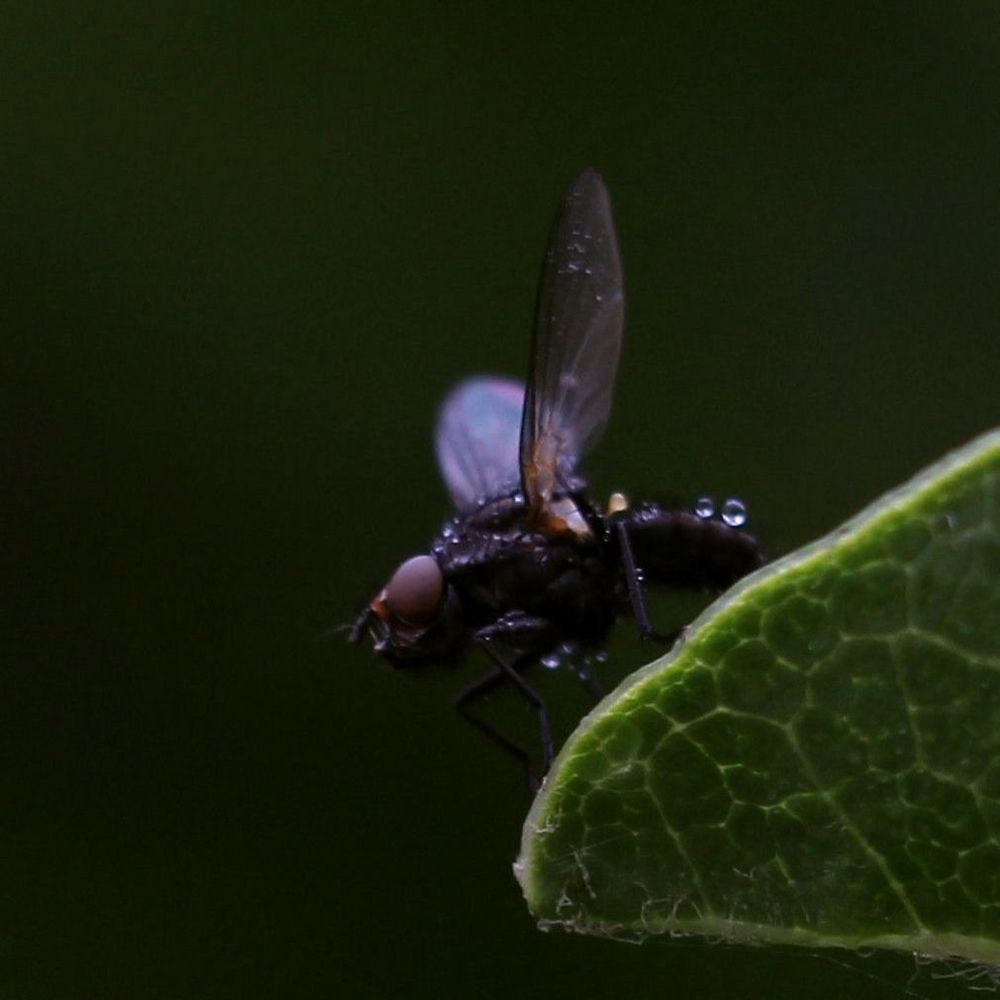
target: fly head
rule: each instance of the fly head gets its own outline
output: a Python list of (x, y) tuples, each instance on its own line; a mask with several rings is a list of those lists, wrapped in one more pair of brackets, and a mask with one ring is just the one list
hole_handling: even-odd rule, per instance
[(417, 661), (446, 655), (462, 631), (455, 596), (445, 581), (441, 568), (432, 555), (419, 555), (406, 560), (396, 569), (385, 586), (361, 614), (352, 627), (349, 638), (354, 643), (360, 642), (366, 632), (371, 636), (375, 652), (386, 658), (395, 666), (403, 666)]

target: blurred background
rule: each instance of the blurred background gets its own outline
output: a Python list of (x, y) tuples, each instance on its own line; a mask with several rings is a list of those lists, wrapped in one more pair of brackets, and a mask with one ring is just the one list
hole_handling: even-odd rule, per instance
[[(437, 404), (452, 382), (476, 370), (524, 375), (538, 269), (552, 214), (567, 182), (585, 165), (601, 169), (613, 194), (626, 271), (629, 322), (612, 427), (589, 464), (595, 489), (743, 496), (769, 553), (782, 554), (816, 538), (939, 456), (999, 422), (997, 325), (1000, 294), (1000, 11), (994, 3), (699, 5), (536, 5), (229, 3), (151, 5), (43, 0), (4, 6), (0, 58), (0, 310), (3, 338), (3, 543), (0, 994), (10, 998), (416, 996), (859, 997), (965, 995), (969, 981), (903, 956), (750, 949), (672, 940), (638, 947), (537, 932), (510, 873), (527, 804), (518, 770), (453, 713), (451, 697), (476, 671), (397, 676), (337, 634), (402, 557), (424, 550), (448, 510), (430, 444)], [(608, 685), (651, 658), (623, 629), (611, 648)], [(542, 679), (565, 727), (586, 706), (568, 677)], [(531, 715), (498, 697), (495, 710), (531, 740)]]

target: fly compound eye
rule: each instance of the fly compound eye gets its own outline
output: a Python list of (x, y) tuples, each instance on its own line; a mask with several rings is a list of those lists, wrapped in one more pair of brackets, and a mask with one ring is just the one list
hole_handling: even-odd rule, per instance
[(392, 617), (405, 624), (422, 628), (429, 626), (438, 616), (442, 605), (444, 590), (444, 578), (436, 560), (428, 555), (420, 555), (409, 559), (400, 565), (387, 584), (384, 593), (384, 602)]

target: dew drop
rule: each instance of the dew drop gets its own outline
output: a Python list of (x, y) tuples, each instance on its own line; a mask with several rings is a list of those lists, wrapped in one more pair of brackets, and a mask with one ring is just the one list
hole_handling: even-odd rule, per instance
[(745, 504), (739, 498), (729, 498), (725, 502), (722, 508), (721, 516), (723, 521), (731, 527), (739, 527), (745, 524), (749, 518)]
[(541, 664), (546, 668), (552, 670), (557, 669), (561, 666), (562, 660), (561, 654), (557, 651), (540, 657)]
[(697, 500), (694, 506), (694, 512), (699, 518), (706, 519), (713, 517), (715, 513), (715, 507), (714, 500), (710, 497), (702, 497)]

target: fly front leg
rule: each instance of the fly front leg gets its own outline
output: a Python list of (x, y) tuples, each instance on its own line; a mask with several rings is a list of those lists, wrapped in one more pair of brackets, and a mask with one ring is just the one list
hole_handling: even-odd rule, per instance
[(496, 665), (487, 675), (467, 686), (456, 698), (455, 707), (464, 719), (479, 730), (504, 751), (516, 759), (524, 769), (530, 794), (536, 790), (538, 782), (532, 771), (529, 756), (526, 750), (506, 737), (494, 727), (470, 711), (470, 706), (477, 702), (507, 680), (507, 676), (504, 670)]
[[(543, 650), (557, 638), (553, 624), (546, 619), (519, 612), (511, 612), (477, 631), (474, 637), (476, 642), (493, 662), (497, 669), (480, 683), (484, 689), (465, 698), (465, 705), (498, 685), (502, 679), (512, 684), (534, 709), (538, 720), (542, 751), (544, 772), (548, 772), (555, 755), (549, 713), (543, 700), (521, 675), (521, 669), (535, 659), (536, 651)], [(526, 754), (495, 731), (494, 740), (518, 757), (526, 761)], [(506, 656), (497, 646), (516, 651)], [(534, 778), (529, 769), (529, 783)], [(478, 720), (474, 724), (483, 729)]]

